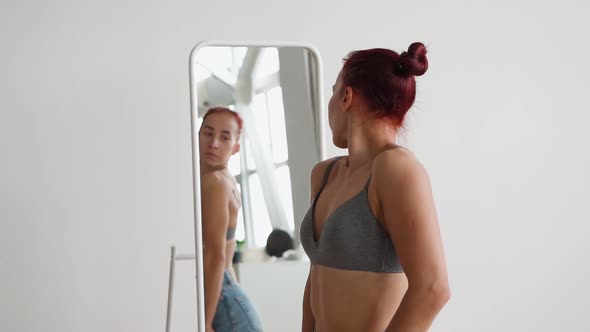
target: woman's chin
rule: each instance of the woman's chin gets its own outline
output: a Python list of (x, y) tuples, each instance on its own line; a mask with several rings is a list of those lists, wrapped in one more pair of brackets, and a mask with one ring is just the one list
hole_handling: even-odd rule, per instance
[(202, 165), (204, 165), (209, 168), (214, 168), (218, 165), (209, 158), (205, 157), (202, 157), (201, 160)]
[(346, 141), (342, 140), (333, 139), (333, 144), (337, 147), (342, 149), (346, 149), (348, 146)]

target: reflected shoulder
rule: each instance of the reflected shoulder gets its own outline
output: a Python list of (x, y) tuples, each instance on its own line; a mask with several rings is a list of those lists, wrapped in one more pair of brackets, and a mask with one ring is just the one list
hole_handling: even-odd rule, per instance
[(205, 174), (201, 176), (201, 186), (203, 191), (207, 191), (209, 192), (213, 191), (220, 192), (228, 192), (232, 190), (226, 178), (221, 173), (217, 172), (211, 172)]

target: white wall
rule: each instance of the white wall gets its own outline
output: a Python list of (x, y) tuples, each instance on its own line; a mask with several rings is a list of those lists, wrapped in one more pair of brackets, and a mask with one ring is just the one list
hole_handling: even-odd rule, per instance
[[(468, 0), (387, 2), (251, 1), (35, 1), (2, 1), (0, 16), (0, 327), (1, 331), (163, 331), (169, 245), (176, 244), (180, 251), (191, 251), (192, 225), (188, 80), (187, 61), (190, 48), (201, 39), (303, 40), (317, 45), (324, 59), (326, 100), (343, 56), (350, 50), (379, 46), (401, 50), (417, 39), (428, 43), (431, 69), (419, 82), (419, 94), (406, 138), (430, 172), (435, 191), (454, 296), (431, 330), (437, 331), (586, 331), (590, 324), (584, 314), (590, 303), (588, 260), (590, 211), (583, 204), (589, 202), (590, 134), (584, 131), (590, 122), (586, 80), (589, 76), (586, 2), (570, 0), (547, 2), (503, 0), (482, 4)], [(179, 267), (179, 285), (187, 291), (177, 297), (176, 331), (190, 331), (192, 322), (191, 266)], [(340, 152), (330, 147), (329, 156)]]

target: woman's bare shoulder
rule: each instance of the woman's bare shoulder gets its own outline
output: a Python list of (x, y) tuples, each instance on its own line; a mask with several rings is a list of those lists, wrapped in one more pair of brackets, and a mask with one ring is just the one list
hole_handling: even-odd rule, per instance
[(311, 172), (311, 184), (312, 198), (318, 192), (323, 178), (330, 164), (334, 161), (345, 156), (338, 156), (322, 161), (318, 162), (313, 168)]
[(383, 151), (376, 156), (373, 163), (373, 171), (390, 175), (399, 174), (400, 171), (407, 171), (419, 169), (423, 169), (422, 165), (418, 159), (412, 151), (404, 147), (397, 147)]
[(232, 189), (231, 183), (229, 181), (221, 172), (215, 171), (211, 172), (201, 175), (201, 186), (202, 192), (230, 193)]
[[(375, 159), (372, 168), (373, 179), (379, 192), (380, 187), (386, 191), (396, 188), (400, 189), (406, 185), (410, 184), (415, 185), (419, 183), (429, 183), (429, 177), (425, 168), (415, 155), (409, 150), (405, 148), (395, 148), (381, 152)], [(393, 187), (388, 189), (384, 187)]]

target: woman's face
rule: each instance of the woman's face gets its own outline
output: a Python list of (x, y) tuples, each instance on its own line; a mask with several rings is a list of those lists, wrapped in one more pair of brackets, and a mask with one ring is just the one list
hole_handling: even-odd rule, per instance
[(333, 86), (333, 92), (328, 105), (328, 119), (332, 134), (333, 143), (340, 148), (347, 148), (347, 126), (346, 113), (342, 110), (343, 100), (345, 97), (345, 90), (342, 81), (342, 72), (340, 72), (334, 85)]
[(199, 134), (199, 144), (201, 161), (213, 168), (226, 167), (230, 157), (239, 151), (238, 134), (239, 128), (236, 120), (232, 115), (225, 113), (215, 113), (209, 115), (203, 122)]

